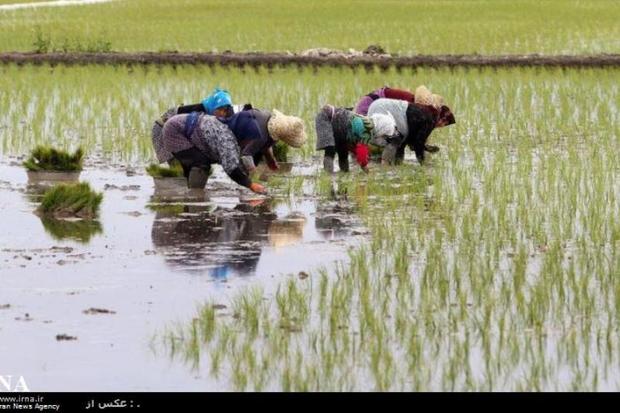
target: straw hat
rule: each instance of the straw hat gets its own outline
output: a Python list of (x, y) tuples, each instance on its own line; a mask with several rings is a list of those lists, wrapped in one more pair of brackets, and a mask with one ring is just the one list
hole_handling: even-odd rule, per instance
[(285, 115), (279, 111), (274, 109), (267, 125), (268, 131), (273, 140), (281, 140), (290, 146), (297, 148), (299, 148), (306, 142), (306, 135), (303, 120), (298, 117)]
[(415, 103), (428, 106), (431, 106), (437, 109), (439, 109), (446, 104), (442, 96), (436, 94), (432, 94), (430, 90), (426, 86), (422, 85), (415, 90)]

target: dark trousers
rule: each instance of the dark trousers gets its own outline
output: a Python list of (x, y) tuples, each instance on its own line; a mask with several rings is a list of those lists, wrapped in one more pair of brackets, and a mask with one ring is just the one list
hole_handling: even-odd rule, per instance
[(336, 146), (329, 146), (324, 149), (324, 156), (334, 159), (336, 154), (338, 154), (338, 161), (340, 170), (344, 172), (349, 172), (349, 152), (346, 144), (340, 144), (337, 141)]
[(208, 159), (205, 154), (195, 147), (174, 153), (173, 154), (176, 159), (180, 162), (183, 168), (185, 178), (188, 178), (192, 168), (198, 168), (210, 171), (211, 165), (213, 162)]

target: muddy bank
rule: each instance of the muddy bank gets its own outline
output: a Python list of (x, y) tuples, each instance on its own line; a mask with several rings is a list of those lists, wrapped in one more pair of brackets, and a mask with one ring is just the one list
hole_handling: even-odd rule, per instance
[(33, 64), (67, 64), (71, 65), (90, 64), (139, 64), (143, 65), (152, 64), (160, 65), (165, 64), (214, 65), (245, 67), (309, 66), (313, 67), (328, 66), (336, 67), (399, 68), (426, 67), (565, 67), (569, 68), (592, 67), (620, 67), (620, 54), (576, 55), (498, 55), (494, 56), (474, 55), (427, 55), (403, 56), (341, 53), (325, 55), (315, 54), (316, 55), (284, 53), (187, 53), (165, 52), (124, 53), (120, 52), (102, 53), (50, 53), (40, 54), (28, 52), (13, 52), (9, 53), (0, 53), (0, 63)]

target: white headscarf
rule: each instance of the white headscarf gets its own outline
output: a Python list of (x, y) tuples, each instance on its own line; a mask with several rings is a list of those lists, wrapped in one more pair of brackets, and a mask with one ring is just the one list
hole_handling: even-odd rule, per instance
[(378, 113), (370, 116), (374, 126), (373, 132), (375, 137), (380, 138), (388, 137), (393, 136), (396, 132), (396, 126), (394, 117), (391, 113), (385, 114)]

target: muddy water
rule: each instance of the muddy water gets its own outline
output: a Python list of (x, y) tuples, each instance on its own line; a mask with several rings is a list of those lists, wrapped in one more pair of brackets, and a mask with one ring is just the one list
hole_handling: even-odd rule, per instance
[[(184, 366), (155, 355), (149, 346), (152, 336), (172, 322), (187, 320), (204, 299), (226, 304), (233, 294), (243, 288), (260, 284), (269, 296), (281, 280), (346, 257), (347, 249), (361, 241), (363, 231), (346, 206), (306, 197), (261, 199), (243, 190), (233, 189), (219, 169), (208, 184), (209, 196), (192, 196), (188, 202), (175, 197), (175, 202), (154, 192), (152, 179), (140, 173), (128, 175), (123, 168), (87, 167), (80, 177), (105, 194), (99, 221), (91, 223), (43, 220), (33, 213), (41, 194), (40, 187), (29, 183), (25, 172), (16, 160), (4, 159), (0, 166), (0, 362), (2, 373), (23, 376), (32, 391), (197, 390), (218, 389), (208, 376), (196, 376)], [(58, 335), (76, 340), (57, 340)]]

